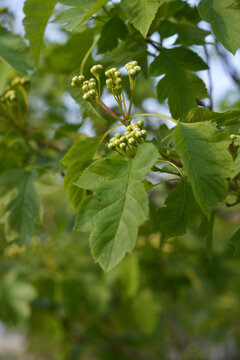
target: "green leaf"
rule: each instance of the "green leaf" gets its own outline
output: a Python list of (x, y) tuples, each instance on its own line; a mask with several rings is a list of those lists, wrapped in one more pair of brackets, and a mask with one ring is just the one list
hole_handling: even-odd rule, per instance
[(199, 123), (189, 124), (179, 123), (175, 131), (175, 139), (176, 149), (179, 154), (180, 155), (184, 165), (184, 169), (191, 183), (195, 197), (204, 214), (206, 214), (209, 218), (212, 207), (216, 205), (226, 197), (228, 186), (226, 178), (231, 177), (232, 167), (232, 158), (227, 149), (229, 145), (228, 136), (221, 131), (216, 130), (207, 123)]
[(181, 181), (179, 185), (172, 191), (165, 201), (165, 207), (159, 209), (158, 213), (160, 226), (164, 234), (165, 238), (183, 235), (186, 231), (188, 226), (193, 224), (197, 220), (199, 213), (199, 208), (195, 200), (192, 190), (191, 186), (185, 177)]
[(157, 85), (157, 96), (159, 101), (161, 102), (168, 98), (169, 107), (173, 117), (177, 118), (182, 116), (186, 112), (197, 105), (196, 99), (208, 97), (208, 94), (204, 82), (194, 74), (191, 72), (195, 71), (204, 70), (208, 68), (205, 62), (195, 53), (189, 49), (181, 47), (178, 48), (162, 50), (160, 55), (150, 64), (150, 74), (153, 76), (159, 76), (165, 74), (165, 77), (160, 80)]
[(240, 258), (240, 227), (234, 234), (230, 240), (230, 244), (231, 244), (236, 247), (233, 258), (235, 259), (233, 260), (239, 260)]
[(197, 45), (201, 45), (205, 43), (205, 37), (210, 34), (208, 31), (199, 28), (194, 24), (190, 22), (184, 21), (182, 21), (176, 22), (174, 18), (174, 21), (166, 20), (161, 21), (159, 27), (158, 26), (158, 31), (161, 37), (162, 38), (166, 38), (171, 36), (177, 33), (178, 34), (178, 38), (176, 42), (178, 44), (183, 44), (186, 46)]
[(127, 161), (122, 159), (118, 156), (110, 159), (102, 159), (96, 162), (86, 169), (77, 181), (76, 185), (86, 189), (95, 191), (95, 193), (84, 200), (81, 206), (77, 217), (75, 226), (76, 230), (90, 232), (90, 246), (95, 261), (99, 263), (105, 271), (109, 270), (122, 260), (126, 252), (131, 252), (135, 244), (138, 231), (138, 225), (147, 219), (148, 211), (148, 202), (147, 195), (141, 182), (143, 178), (148, 172), (157, 159), (158, 153), (154, 146), (148, 142), (139, 147), (136, 155), (133, 160)]
[(19, 169), (15, 169), (4, 173), (0, 178), (0, 220), (4, 225), (6, 237), (8, 241), (16, 240), (20, 245), (28, 241), (34, 234), (34, 224), (40, 221), (41, 217), (41, 205), (39, 197), (35, 189), (34, 183), (36, 179), (36, 175), (35, 171), (29, 172)]
[(221, 42), (224, 46), (227, 49), (234, 54), (240, 46), (240, 4), (239, 0), (201, 0), (198, 7), (200, 14), (203, 19), (211, 24), (212, 30), (217, 40)]
[(4, 28), (0, 26), (0, 57), (18, 71), (23, 74), (27, 74), (28, 70), (32, 70), (28, 62), (28, 49), (25, 43), (21, 37), (10, 32)]
[[(93, 41), (95, 30), (84, 26), (83, 26), (78, 32), (73, 34), (66, 43), (57, 46), (53, 50), (45, 59), (46, 64), (49, 70), (53, 72), (57, 72), (65, 74), (70, 74), (78, 69), (84, 57)], [(92, 65), (93, 62), (91, 55), (89, 56), (88, 61), (85, 68), (87, 68), (90, 60)], [(71, 82), (70, 78), (69, 80), (70, 84)], [(78, 45), (81, 44), (81, 46)]]
[(67, 169), (64, 180), (64, 188), (69, 191), (69, 199), (73, 206), (77, 209), (79, 208), (82, 198), (83, 190), (76, 186), (75, 183), (85, 168), (92, 159), (99, 145), (100, 137), (92, 137), (85, 140), (76, 142), (69, 150), (61, 160), (62, 164), (67, 167)]
[(39, 58), (43, 42), (44, 32), (47, 24), (57, 0), (49, 0), (45, 1), (39, 0), (26, 0), (24, 6), (24, 12), (26, 16), (23, 20), (24, 27), (26, 32), (25, 37), (29, 40), (29, 44), (36, 66), (38, 65)]
[(83, 23), (87, 20), (101, 8), (110, 0), (75, 0), (77, 1), (71, 0), (61, 0), (60, 2), (65, 5), (74, 6), (72, 8), (65, 10), (56, 16), (54, 20), (52, 21), (55, 23), (68, 23), (65, 27), (67, 30), (72, 31), (77, 28)]
[(125, 13), (129, 21), (134, 25), (136, 29), (140, 31), (145, 38), (147, 34), (151, 24), (154, 19), (155, 16), (158, 9), (158, 0), (122, 0), (121, 2), (121, 6)]
[(240, 172), (240, 147), (237, 152), (237, 155), (234, 161), (233, 167), (233, 171), (232, 178), (233, 178), (239, 174)]
[(203, 216), (202, 221), (199, 228), (199, 235), (205, 237), (206, 237), (206, 247), (207, 255), (210, 261), (212, 260), (212, 251), (213, 235), (213, 231), (215, 219), (218, 210), (213, 210), (211, 213), (210, 218), (208, 218), (205, 216)]
[(124, 40), (127, 36), (128, 32), (127, 28), (123, 21), (116, 15), (108, 21), (103, 27), (100, 38), (98, 42), (98, 53), (103, 53), (112, 50), (118, 46), (118, 39)]
[(190, 110), (187, 114), (185, 119), (184, 119), (186, 123), (192, 123), (206, 121), (212, 121), (217, 122), (218, 125), (222, 126), (235, 125), (239, 125), (240, 123), (240, 111), (238, 110), (233, 110), (222, 113), (214, 112), (208, 109), (197, 107), (199, 108), (194, 108)]

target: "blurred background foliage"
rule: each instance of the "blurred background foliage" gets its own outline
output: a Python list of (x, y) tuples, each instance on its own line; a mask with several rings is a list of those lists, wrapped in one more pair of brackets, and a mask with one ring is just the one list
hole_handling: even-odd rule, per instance
[[(103, 273), (99, 266), (94, 264), (89, 250), (87, 235), (72, 231), (76, 210), (69, 204), (67, 192), (63, 189), (64, 168), (59, 161), (73, 142), (89, 135), (102, 135), (113, 121), (106, 122), (89, 108), (75, 104), (68, 93), (80, 102), (79, 96), (70, 86), (70, 79), (79, 67), (96, 35), (102, 31), (110, 15), (103, 10), (75, 32), (70, 32), (62, 27), (58, 30), (61, 42), (47, 40), (41, 54), (38, 72), (31, 72), (29, 99), (28, 94), (29, 88), (17, 89), (17, 100), (8, 111), (16, 116), (14, 124), (0, 122), (0, 172), (8, 177), (8, 172), (15, 168), (31, 171), (38, 196), (43, 206), (37, 210), (35, 231), (31, 233), (26, 244), (21, 247), (7, 239), (4, 217), (0, 221), (0, 319), (9, 331), (16, 331), (26, 338), (25, 354), (9, 355), (9, 359), (74, 360), (160, 360), (240, 359), (240, 264), (232, 260), (234, 248), (228, 243), (229, 236), (236, 231), (240, 220), (239, 206), (227, 208), (219, 212), (213, 230), (213, 248), (211, 257), (207, 256), (204, 231), (211, 233), (211, 224), (207, 224), (203, 232), (193, 226), (184, 237), (174, 237), (163, 243), (154, 216), (157, 206), (164, 203), (166, 196), (172, 189), (172, 185), (163, 184), (149, 191), (151, 220), (142, 225), (134, 252), (109, 273)], [(143, 75), (139, 77), (134, 100), (134, 112), (147, 112), (150, 108), (168, 110), (166, 103), (156, 104), (153, 79), (147, 79), (148, 66), (155, 48), (153, 40), (145, 41), (132, 25), (125, 26), (124, 16), (119, 8), (117, 21), (122, 33), (120, 45), (114, 27), (109, 39), (118, 46), (99, 40), (97, 48), (88, 57), (84, 67), (85, 73), (98, 60), (106, 66), (122, 66), (127, 60), (136, 59), (143, 68)], [(218, 48), (210, 48), (210, 61), (214, 70), (214, 59), (218, 58), (229, 65), (227, 74), (233, 83), (233, 88), (216, 101), (215, 110), (239, 109), (239, 67), (234, 69), (227, 51), (218, 44)], [(177, 20), (187, 17), (193, 25), (201, 21), (196, 9), (191, 7), (181, 1), (175, 1), (175, 7), (165, 5), (159, 17), (165, 16), (166, 20), (158, 30), (158, 21), (150, 31), (150, 35), (165, 31), (167, 38), (179, 31), (170, 27), (166, 19), (174, 15)], [(0, 65), (0, 93), (2, 94), (19, 73), (1, 60)], [(165, 137), (170, 132), (163, 122), (147, 119), (146, 128), (152, 136)], [(14, 29), (14, 15), (5, 8), (0, 10), (1, 24), (10, 31)], [(192, 45), (189, 31), (184, 32), (182, 28), (180, 42)], [(0, 215), (7, 197), (12, 196), (11, 191), (3, 194), (0, 203)], [(0, 352), (0, 359), (8, 359), (7, 355)], [(21, 121), (27, 121), (27, 126), (22, 126)], [(112, 102), (106, 93), (106, 100)], [(7, 109), (1, 108), (1, 115)], [(108, 151), (104, 146), (102, 152)]]

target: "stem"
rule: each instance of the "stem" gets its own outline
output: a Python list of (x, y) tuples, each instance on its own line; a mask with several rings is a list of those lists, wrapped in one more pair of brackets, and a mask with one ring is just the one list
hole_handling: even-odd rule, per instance
[(108, 134), (113, 130), (118, 127), (122, 126), (122, 124), (118, 124), (114, 126), (105, 132), (100, 141), (98, 145), (99, 146), (103, 141)]
[(96, 45), (100, 37), (100, 34), (94, 41), (85, 55), (81, 63), (80, 68), (80, 75), (84, 74), (83, 73), (84, 68), (85, 64), (93, 49)]
[(126, 106), (125, 99), (123, 91), (122, 92), (122, 96), (124, 108), (125, 114), (125, 118), (128, 119), (127, 111)]
[(152, 188), (165, 183), (172, 181), (179, 181), (179, 178), (174, 178), (170, 179), (167, 179), (153, 185), (151, 188), (152, 190)]
[(153, 116), (157, 117), (164, 118), (173, 122), (177, 125), (178, 123), (178, 121), (168, 116), (160, 114), (150, 113), (144, 113), (142, 114), (138, 114), (131, 116), (131, 119), (137, 117), (149, 116)]
[(107, 107), (107, 106), (99, 97), (98, 99), (99, 103), (105, 108), (112, 117), (118, 120), (126, 127), (127, 125), (125, 121), (117, 116), (117, 114)]
[(173, 163), (167, 160), (163, 159), (159, 159), (158, 161), (167, 163), (175, 168), (179, 173), (182, 178), (183, 176), (183, 174), (181, 170)]
[(131, 90), (130, 98), (130, 102), (128, 112), (128, 117), (130, 117), (131, 111), (133, 100), (133, 90)]
[(205, 43), (203, 47), (204, 48), (204, 52), (206, 57), (206, 61), (209, 68), (208, 71), (209, 90), (209, 97), (210, 101), (209, 108), (211, 110), (213, 110), (213, 87), (211, 74), (211, 70), (209, 64), (210, 61), (208, 51)]

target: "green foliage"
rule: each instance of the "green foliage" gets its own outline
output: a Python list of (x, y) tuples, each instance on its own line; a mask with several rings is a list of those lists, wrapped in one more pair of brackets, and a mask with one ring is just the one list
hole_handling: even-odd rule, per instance
[(223, 132), (216, 130), (210, 125), (206, 123), (184, 124), (180, 122), (175, 131), (175, 135), (176, 149), (180, 156), (183, 162), (185, 171), (191, 182), (194, 194), (199, 205), (203, 212), (208, 216), (210, 216), (211, 208), (216, 205), (226, 197), (227, 193), (227, 178), (231, 177), (232, 165), (232, 160), (227, 148), (229, 144), (227, 135)]
[(125, 24), (119, 17), (119, 16), (115, 15), (104, 25), (101, 34), (101, 36), (98, 42), (98, 52), (101, 53), (112, 50), (118, 46), (118, 39), (125, 40), (128, 34), (128, 32), (127, 28)]
[(133, 160), (127, 162), (118, 158), (99, 160), (85, 170), (76, 183), (76, 185), (82, 188), (96, 191), (96, 193), (85, 200), (82, 204), (77, 217), (75, 228), (80, 231), (91, 231), (90, 240), (90, 246), (94, 258), (102, 267), (106, 271), (110, 269), (122, 260), (126, 252), (131, 252), (135, 244), (137, 235), (138, 225), (146, 220), (148, 212), (147, 196), (141, 183), (142, 179), (152, 167), (157, 158), (157, 152), (152, 144), (140, 145), (136, 155)]
[(34, 171), (28, 172), (21, 169), (16, 169), (4, 173), (0, 178), (0, 199), (1, 221), (4, 225), (7, 241), (17, 240), (18, 244), (23, 244), (29, 241), (34, 234), (34, 224), (40, 221), (41, 217), (41, 209), (40, 200), (34, 186), (34, 182), (36, 179), (36, 174)]
[[(55, 360), (196, 359), (218, 358), (227, 352), (229, 360), (239, 358), (239, 264), (240, 244), (239, 235), (240, 211), (240, 142), (239, 69), (226, 49), (234, 53), (240, 45), (239, 1), (200, 0), (198, 8), (183, 0), (123, 0), (119, 1), (93, 0), (24, 0), (25, 37), (16, 36), (13, 16), (7, 8), (0, 8), (0, 217), (0, 320), (24, 332), (31, 357)], [(222, 95), (222, 103), (216, 97), (214, 65), (222, 61), (233, 84), (232, 91)], [(45, 30), (52, 16), (55, 29), (59, 37), (44, 40)], [(162, 112), (147, 112), (158, 104)]]
[(145, 38), (147, 34), (150, 26), (155, 16), (158, 9), (158, 1), (156, 0), (131, 0), (133, 1), (122, 0), (121, 2), (121, 6), (124, 11), (126, 14), (128, 20), (134, 25), (136, 29), (140, 31)]
[(198, 55), (189, 49), (182, 47), (170, 49), (164, 49), (153, 61), (150, 66), (150, 74), (153, 76), (157, 76), (165, 74), (165, 77), (158, 82), (157, 87), (157, 97), (160, 102), (168, 98), (168, 103), (173, 117), (177, 118), (181, 117), (184, 113), (192, 108), (197, 106), (196, 99), (208, 97), (208, 93), (202, 80), (197, 77), (192, 71), (207, 70), (207, 66)]
[(211, 24), (213, 32), (217, 40), (221, 42), (226, 48), (234, 54), (240, 45), (239, 23), (240, 19), (240, 4), (238, 0), (201, 0), (199, 4), (199, 11), (202, 18)]
[(30, 49), (32, 53), (36, 67), (38, 64), (40, 53), (42, 47), (43, 39), (45, 28), (52, 13), (54, 7), (57, 1), (58, 0), (49, 0), (45, 2), (38, 0), (29, 0), (25, 2), (24, 9), (25, 17), (23, 21), (25, 28), (26, 33), (25, 37), (29, 40)]
[(31, 69), (28, 63), (28, 49), (26, 45), (21, 37), (10, 32), (6, 29), (0, 26), (0, 54), (1, 58), (22, 74), (27, 74), (27, 71)]
[(69, 9), (65, 10), (56, 16), (54, 20), (55, 23), (67, 23), (66, 28), (66, 29), (70, 31), (74, 30), (87, 20), (95, 13), (105, 5), (109, 0), (96, 0), (98, 1), (92, 0), (61, 0), (60, 2), (65, 5), (71, 6), (75, 6)]
[(199, 213), (199, 208), (196, 202), (192, 192), (191, 186), (188, 181), (184, 176), (179, 184), (171, 193), (165, 200), (165, 207), (159, 209), (158, 215), (159, 217), (160, 227), (162, 230), (165, 237), (168, 238), (172, 237), (176, 235), (181, 235), (185, 234), (188, 227), (194, 223), (198, 219)]

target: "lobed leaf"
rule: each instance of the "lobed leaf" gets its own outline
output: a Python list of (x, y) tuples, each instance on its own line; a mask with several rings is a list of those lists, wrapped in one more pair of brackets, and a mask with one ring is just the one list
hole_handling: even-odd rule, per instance
[(158, 153), (155, 147), (151, 143), (146, 143), (139, 146), (136, 156), (131, 161), (125, 161), (118, 156), (110, 159), (102, 159), (94, 163), (84, 171), (76, 183), (77, 186), (94, 191), (95, 193), (84, 200), (79, 210), (75, 225), (75, 230), (90, 232), (90, 246), (94, 258), (106, 272), (122, 260), (126, 252), (131, 252), (135, 244), (138, 230), (138, 225), (147, 219), (148, 211), (148, 204), (147, 195), (141, 182), (143, 178), (148, 172), (157, 159)]
[(41, 49), (42, 48), (44, 32), (47, 24), (57, 0), (49, 0), (45, 1), (39, 0), (27, 0), (24, 4), (24, 12), (26, 16), (23, 20), (24, 27), (26, 32), (25, 36), (29, 41), (29, 46), (33, 56), (36, 66), (38, 65)]
[(209, 218), (212, 207), (217, 205), (220, 201), (224, 200), (228, 190), (228, 186), (226, 178), (231, 177), (232, 171), (232, 158), (227, 149), (229, 144), (227, 135), (221, 131), (216, 130), (207, 123), (199, 123), (189, 124), (179, 123), (175, 130), (175, 139), (176, 149), (179, 154), (180, 155), (184, 165), (184, 169), (191, 183), (195, 197), (204, 214), (206, 214)]
[(166, 238), (183, 235), (186, 231), (188, 226), (192, 225), (197, 219), (200, 212), (199, 208), (194, 197), (191, 186), (186, 177), (184, 177), (179, 184), (170, 194), (165, 201), (165, 207), (159, 209), (158, 214), (160, 227)]
[(4, 224), (5, 234), (8, 241), (16, 240), (21, 245), (30, 239), (34, 234), (34, 227), (35, 223), (39, 222), (41, 218), (41, 205), (39, 197), (35, 189), (34, 183), (36, 179), (36, 172), (34, 171), (28, 172), (22, 169), (15, 169), (5, 172), (0, 178), (0, 222)]
[(65, 5), (74, 6), (72, 8), (65, 10), (56, 16), (53, 22), (58, 23), (68, 23), (65, 27), (67, 30), (72, 31), (77, 28), (83, 23), (87, 20), (95, 13), (106, 4), (109, 0), (75, 0), (77, 1), (71, 0), (61, 0), (60, 2)]
[(198, 6), (199, 11), (202, 18), (211, 24), (212, 30), (217, 40), (221, 42), (224, 46), (227, 49), (234, 54), (240, 46), (240, 4), (239, 0), (201, 0)]
[(28, 49), (25, 43), (21, 37), (10, 32), (6, 29), (0, 26), (0, 57), (18, 71), (23, 74), (27, 74), (31, 67), (28, 63)]
[(101, 137), (92, 137), (84, 140), (76, 142), (69, 150), (61, 160), (62, 164), (67, 167), (67, 169), (64, 180), (64, 188), (68, 191), (69, 199), (73, 206), (77, 209), (79, 208), (82, 198), (83, 190), (76, 186), (75, 183), (85, 168), (92, 159), (96, 151), (100, 141)]
[(140, 31), (143, 36), (146, 37), (149, 29), (152, 22), (153, 21), (158, 9), (158, 0), (122, 0), (121, 2), (121, 6), (125, 13), (129, 21), (134, 25), (136, 29)]

